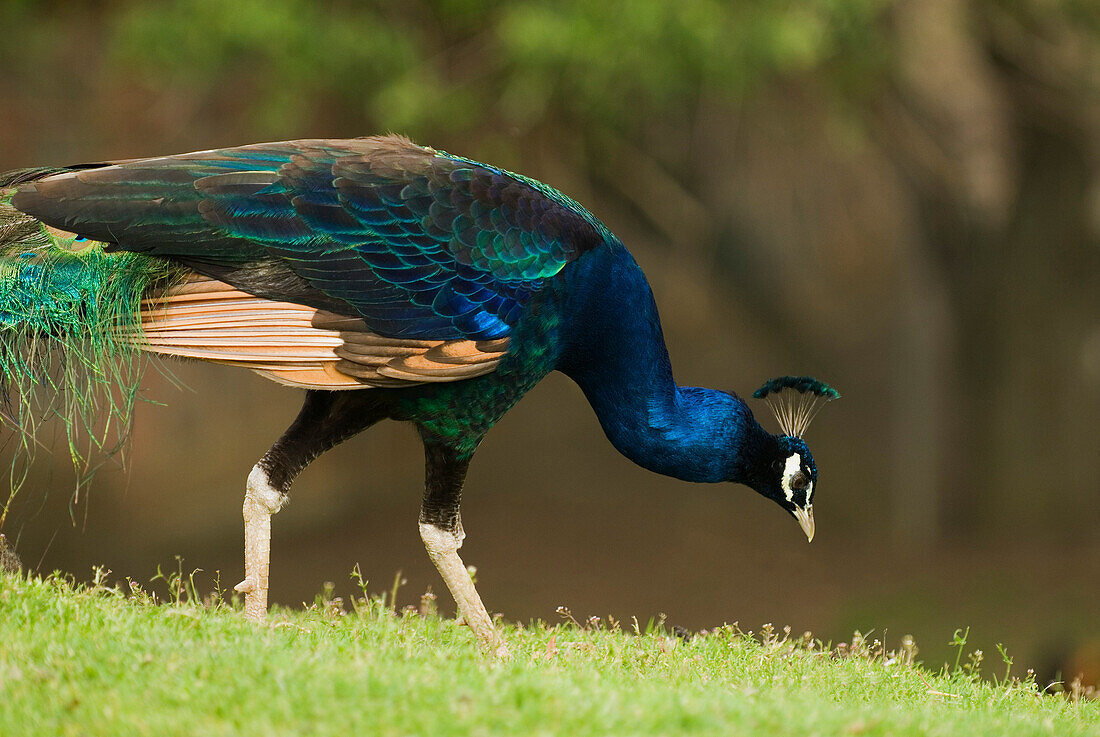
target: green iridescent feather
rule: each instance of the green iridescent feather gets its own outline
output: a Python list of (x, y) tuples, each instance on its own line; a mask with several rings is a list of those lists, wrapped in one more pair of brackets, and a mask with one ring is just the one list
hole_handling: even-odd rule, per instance
[[(19, 454), (32, 455), (35, 429), (44, 420), (59, 419), (64, 425), (69, 451), (82, 481), (94, 470), (89, 460), (100, 451), (111, 454), (126, 437), (141, 371), (140, 353), (120, 335), (137, 321), (141, 298), (152, 284), (172, 279), (174, 268), (161, 259), (130, 253), (105, 253), (100, 243), (64, 236), (10, 206), (12, 189), (0, 189), (0, 385), (3, 420), (17, 432)], [(25, 474), (24, 464), (13, 464), (10, 494), (0, 513), (0, 524)]]

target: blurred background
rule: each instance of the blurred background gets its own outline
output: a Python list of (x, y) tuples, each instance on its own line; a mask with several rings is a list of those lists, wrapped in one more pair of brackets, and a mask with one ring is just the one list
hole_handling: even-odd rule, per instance
[[(794, 521), (744, 487), (691, 485), (650, 474), (616, 455), (576, 386), (558, 374), (543, 382), (491, 432), (471, 468), (464, 507), (466, 561), (476, 566), (486, 605), (514, 620), (555, 619), (560, 604), (578, 616), (653, 617), (694, 629), (736, 621), (747, 631), (770, 621), (835, 641), (869, 629), (892, 643), (911, 632), (929, 663), (944, 660), (954, 628), (967, 626), (990, 662), (996, 642), (1045, 678), (1100, 667), (1100, 441), (1100, 6), (1083, 0), (819, 0), (804, 3), (706, 0), (591, 2), (212, 0), (64, 2), (5, 1), (0, 6), (0, 169), (135, 157), (298, 137), (349, 137), (390, 131), (539, 178), (582, 201), (628, 244), (653, 283), (679, 382), (750, 392), (772, 375), (809, 373), (829, 381), (845, 396), (824, 410), (807, 435), (820, 469), (817, 539), (808, 546)], [(89, 578), (94, 564), (143, 582), (163, 568), (202, 569), (199, 588), (230, 587), (242, 576), (240, 508), (247, 471), (298, 412), (299, 393), (218, 365), (176, 364), (148, 374), (130, 445), (75, 501), (66, 450), (40, 453), (4, 524), (28, 567)], [(319, 460), (302, 476), (273, 526), (272, 596), (280, 604), (311, 602), (325, 580), (349, 595), (348, 571), (358, 562), (373, 591), (389, 590), (397, 570), (408, 580), (400, 597), (411, 603), (428, 587), (443, 591), (415, 532), (424, 460), (411, 427), (380, 425)]]

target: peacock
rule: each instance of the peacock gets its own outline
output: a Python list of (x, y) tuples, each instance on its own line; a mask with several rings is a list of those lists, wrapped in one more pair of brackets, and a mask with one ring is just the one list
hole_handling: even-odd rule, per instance
[[(9, 398), (43, 390), (75, 393), (75, 412), (89, 406), (83, 394), (105, 380), (133, 388), (134, 373), (117, 367), (144, 353), (245, 367), (279, 383), (306, 391), (300, 414), (248, 474), (243, 506), (245, 534), (245, 617), (262, 622), (267, 612), (271, 517), (286, 503), (293, 480), (318, 455), (386, 418), (414, 424), (425, 448), (426, 480), (419, 520), (420, 536), (465, 622), (487, 650), (498, 648), (495, 628), (458, 553), (465, 537), (459, 506), (467, 469), (484, 435), (529, 390), (551, 371), (561, 371), (579, 385), (613, 447), (642, 468), (689, 482), (739, 482), (775, 502), (795, 518), (812, 541), (817, 468), (802, 435), (816, 411), (838, 393), (813, 377), (779, 377), (754, 392), (774, 410), (782, 433), (767, 432), (737, 393), (675, 384), (653, 293), (638, 263), (606, 226), (573, 199), (534, 179), (391, 135), (342, 140), (301, 140), (250, 145), (160, 157), (9, 172), (0, 181), (0, 370)], [(88, 369), (93, 381), (51, 371), (59, 363)], [(26, 411), (11, 413), (17, 423), (30, 419)], [(46, 345), (55, 346), (54, 359), (43, 358)]]

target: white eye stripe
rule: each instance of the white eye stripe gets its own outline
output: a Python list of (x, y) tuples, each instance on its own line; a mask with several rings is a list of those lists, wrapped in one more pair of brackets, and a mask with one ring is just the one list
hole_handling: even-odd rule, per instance
[(800, 454), (796, 453), (790, 456), (786, 459), (785, 466), (781, 483), (783, 491), (787, 501), (792, 501), (793, 497), (793, 490), (791, 486), (791, 481), (794, 476), (801, 471), (802, 461)]

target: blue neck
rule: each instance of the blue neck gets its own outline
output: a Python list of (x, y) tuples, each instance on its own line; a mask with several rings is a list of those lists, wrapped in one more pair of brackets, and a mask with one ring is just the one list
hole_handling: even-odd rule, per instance
[(751, 484), (759, 471), (753, 463), (767, 456), (766, 450), (775, 438), (760, 427), (743, 401), (727, 392), (695, 387), (678, 387), (674, 381), (657, 310), (650, 287), (638, 265), (621, 245), (615, 244), (585, 255), (566, 278), (569, 282), (567, 344), (558, 367), (580, 385), (610, 441), (625, 457), (650, 470), (684, 480), (703, 482), (731, 481)]

